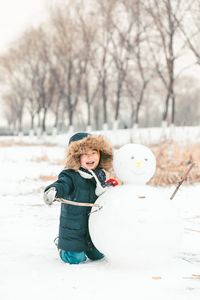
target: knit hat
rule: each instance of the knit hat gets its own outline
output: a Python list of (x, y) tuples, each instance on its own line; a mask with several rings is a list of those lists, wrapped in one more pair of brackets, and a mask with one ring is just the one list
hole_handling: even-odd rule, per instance
[(71, 136), (71, 137), (69, 141), (69, 145), (70, 144), (73, 142), (81, 140), (84, 138), (89, 136), (90, 134), (86, 132), (79, 132)]

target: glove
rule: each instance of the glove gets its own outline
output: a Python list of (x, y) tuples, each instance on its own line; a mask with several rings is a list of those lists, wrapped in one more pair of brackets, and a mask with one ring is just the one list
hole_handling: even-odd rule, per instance
[(117, 179), (113, 178), (108, 178), (110, 179), (106, 180), (106, 183), (110, 184), (111, 186), (115, 186), (119, 185), (119, 181), (118, 183)]
[(88, 170), (89, 173), (92, 174), (92, 175), (94, 178), (96, 182), (96, 186), (95, 193), (97, 196), (103, 195), (102, 194), (110, 188), (110, 186), (109, 186), (104, 185), (103, 187), (99, 179), (96, 175), (94, 171), (92, 170)]
[(46, 204), (50, 206), (52, 205), (52, 204), (55, 200), (55, 196), (57, 192), (55, 187), (52, 187), (49, 189), (45, 192), (44, 191), (43, 199), (45, 203)]

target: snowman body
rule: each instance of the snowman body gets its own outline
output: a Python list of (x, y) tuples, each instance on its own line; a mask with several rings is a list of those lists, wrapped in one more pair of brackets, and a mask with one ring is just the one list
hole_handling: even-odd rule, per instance
[(114, 158), (114, 169), (117, 176), (124, 184), (110, 189), (98, 198), (96, 203), (103, 207), (102, 209), (91, 214), (89, 220), (89, 228), (91, 237), (94, 244), (105, 256), (109, 262), (125, 265), (130, 265), (136, 268), (151, 268), (156, 266), (160, 266), (167, 262), (176, 254), (181, 236), (181, 223), (173, 204), (170, 200), (157, 189), (146, 184), (147, 181), (153, 176), (156, 166), (156, 161), (154, 156), (150, 149), (142, 145), (134, 144), (128, 144), (119, 149)]

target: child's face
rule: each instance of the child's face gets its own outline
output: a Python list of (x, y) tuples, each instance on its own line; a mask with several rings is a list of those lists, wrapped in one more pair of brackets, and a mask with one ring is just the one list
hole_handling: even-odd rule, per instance
[(80, 161), (81, 167), (86, 168), (84, 169), (92, 170), (96, 169), (97, 165), (98, 166), (100, 159), (100, 155), (99, 151), (95, 150), (87, 150), (87, 152), (86, 153), (81, 155), (80, 157)]

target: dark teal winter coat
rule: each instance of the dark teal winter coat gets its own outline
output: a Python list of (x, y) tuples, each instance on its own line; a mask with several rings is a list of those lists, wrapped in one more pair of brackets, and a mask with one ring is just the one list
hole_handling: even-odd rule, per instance
[[(87, 250), (93, 246), (89, 233), (88, 226), (88, 219), (91, 208), (89, 207), (76, 206), (65, 204), (61, 204), (60, 222), (59, 229), (58, 248), (67, 251), (74, 251), (79, 252)], [(97, 198), (95, 194), (96, 182), (92, 179), (86, 179), (82, 177), (79, 173), (73, 170), (63, 170), (59, 175), (58, 180), (52, 184), (47, 187), (46, 190), (51, 187), (55, 187), (57, 191), (56, 197), (59, 197), (77, 202), (81, 202), (94, 203)]]

